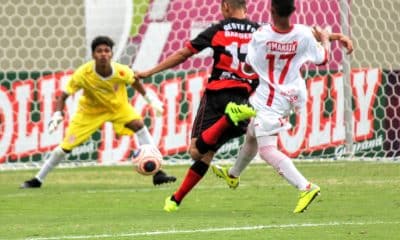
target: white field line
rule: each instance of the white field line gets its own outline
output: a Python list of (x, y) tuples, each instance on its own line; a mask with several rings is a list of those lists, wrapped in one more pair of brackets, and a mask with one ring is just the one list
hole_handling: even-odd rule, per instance
[(161, 235), (174, 235), (181, 234), (221, 232), (238, 231), (253, 231), (267, 229), (272, 229), (279, 228), (279, 229), (292, 228), (322, 227), (340, 226), (349, 225), (357, 225), (361, 226), (370, 225), (375, 225), (386, 224), (384, 225), (400, 224), (400, 222), (393, 222), (375, 221), (373, 222), (338, 222), (316, 223), (290, 224), (279, 224), (265, 225), (234, 227), (205, 228), (203, 229), (191, 229), (183, 230), (176, 229), (160, 231), (139, 232), (133, 233), (123, 233), (107, 234), (85, 235), (56, 236), (50, 237), (41, 237), (25, 238), (22, 240), (52, 240), (75, 239), (96, 239), (115, 238), (148, 236)]
[[(167, 185), (165, 186), (133, 189), (124, 189), (126, 188), (118, 189), (105, 189), (73, 191), (67, 193), (81, 193), (90, 194), (113, 193), (127, 193), (164, 191), (171, 191), (171, 187)], [(340, 185), (348, 185), (355, 186), (364, 185), (362, 186), (369, 185), (396, 184), (400, 184), (400, 179), (395, 179), (393, 180), (369, 180), (361, 182), (330, 182), (326, 184), (330, 186), (335, 185), (335, 186)], [(28, 190), (30, 189), (21, 189), (20, 192), (1, 195), (1, 197), (6, 198), (26, 197), (34, 195), (41, 190), (37, 189)], [(205, 185), (201, 185), (196, 187), (196, 189), (228, 189), (227, 185), (217, 185), (209, 186)], [(278, 187), (282, 187), (289, 186), (285, 181), (284, 183), (272, 184), (263, 184), (261, 183), (257, 184), (257, 187), (272, 187), (270, 186)], [(244, 188), (251, 187), (251, 185), (241, 182), (239, 188)], [(51, 194), (50, 192), (46, 192), (46, 194)]]
[[(121, 188), (123, 189), (105, 189), (89, 190), (73, 191), (69, 191), (65, 193), (79, 193), (90, 194), (113, 193), (137, 193), (145, 192), (168, 191), (173, 191), (174, 189), (170, 187), (166, 186), (162, 187), (151, 187), (147, 188), (129, 189)], [(13, 198), (16, 197), (27, 197), (32, 195), (36, 195), (41, 190), (39, 189), (21, 189), (20, 192), (1, 195), (1, 197)], [(229, 189), (228, 186), (224, 185), (218, 186), (219, 185), (215, 186), (197, 186), (196, 189)], [(241, 183), (241, 187), (246, 187), (246, 185)], [(282, 186), (286, 186), (288, 184), (282, 184)], [(46, 192), (45, 194), (51, 194), (50, 192)], [(277, 186), (279, 185), (275, 185), (273, 186)]]

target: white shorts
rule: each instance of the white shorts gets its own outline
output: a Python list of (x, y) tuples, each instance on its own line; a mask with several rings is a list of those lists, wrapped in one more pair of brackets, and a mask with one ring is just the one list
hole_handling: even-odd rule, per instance
[(305, 108), (306, 103), (307, 95), (306, 89), (300, 88), (298, 89), (290, 89), (286, 91), (282, 91), (275, 95), (271, 106), (267, 106), (264, 101), (257, 101), (257, 96), (253, 96), (251, 100), (252, 105), (256, 108), (257, 113), (249, 127), (253, 131), (256, 137), (274, 135), (282, 131), (292, 128), (292, 126), (289, 122), (289, 116), (293, 113), (297, 113), (303, 111)]
[(274, 113), (270, 113), (262, 112), (264, 113), (257, 112), (257, 115), (253, 119), (249, 125), (249, 131), (251, 131), (255, 137), (266, 136), (274, 135), (282, 131), (289, 130), (292, 126), (289, 122), (287, 117), (283, 118), (281, 115)]

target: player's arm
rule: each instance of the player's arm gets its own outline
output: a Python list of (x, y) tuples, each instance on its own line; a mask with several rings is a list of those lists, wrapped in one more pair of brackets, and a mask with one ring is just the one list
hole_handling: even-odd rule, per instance
[(319, 27), (313, 27), (312, 30), (312, 32), (317, 41), (319, 41), (324, 48), (328, 50), (330, 49), (330, 36), (331, 34), (327, 31)]
[(314, 63), (318, 65), (323, 65), (327, 63), (329, 59), (330, 53), (330, 44), (329, 35), (330, 35), (327, 31), (322, 29), (318, 27), (311, 28), (312, 34), (308, 39), (307, 49), (308, 55), (310, 58), (309, 60)]
[(63, 91), (62, 93), (57, 96), (56, 97), (56, 106), (55, 111), (58, 111), (63, 112), (63, 111), (65, 104), (66, 99), (69, 97), (69, 94)]
[(65, 102), (69, 95), (65, 92), (63, 91), (62, 93), (56, 96), (55, 111), (53, 114), (51, 119), (48, 125), (48, 129), (50, 133), (51, 133), (57, 129), (58, 125), (62, 122), (64, 114), (63, 115), (63, 110), (65, 106)]
[(194, 54), (188, 47), (184, 47), (179, 50), (173, 54), (169, 56), (164, 60), (160, 63), (154, 67), (146, 71), (140, 72), (139, 71), (135, 72), (136, 79), (137, 78), (146, 78), (152, 76), (152, 75), (176, 66), (184, 62), (185, 61)]
[(142, 95), (147, 103), (148, 104), (156, 111), (157, 115), (161, 115), (163, 112), (164, 111), (163, 104), (156, 96), (151, 95), (147, 93), (143, 85), (140, 80), (141, 79), (138, 79), (136, 75), (134, 77), (135, 79), (133, 83), (131, 84), (132, 88), (133, 88)]
[(146, 91), (143, 85), (137, 77), (135, 73), (135, 80), (132, 84), (131, 86), (143, 96), (147, 95), (146, 94)]
[(73, 94), (81, 89), (80, 82), (80, 73), (79, 68), (69, 79), (66, 85), (64, 90), (59, 94), (57, 94), (55, 101), (55, 111), (48, 125), (48, 129), (50, 133), (56, 130), (58, 126), (63, 120), (63, 115), (64, 117), (63, 111), (65, 106), (65, 102), (68, 97), (68, 96)]
[(137, 78), (144, 78), (149, 77), (157, 73), (174, 67), (182, 63), (195, 54), (201, 51), (206, 48), (211, 46), (212, 37), (218, 30), (217, 25), (212, 25), (200, 33), (192, 40), (185, 43), (185, 46), (180, 49), (168, 57), (160, 63), (154, 67), (146, 71), (140, 72), (136, 72), (135, 74)]
[[(353, 44), (351, 39), (347, 36), (341, 33), (328, 33), (329, 35), (329, 41), (339, 41), (347, 50), (347, 54), (351, 54), (353, 51)], [(313, 36), (318, 40), (316, 41), (321, 41), (321, 35), (320, 35), (322, 31), (326, 31), (321, 29), (321, 28), (316, 26), (312, 28)]]
[(347, 54), (351, 54), (353, 51), (353, 44), (351, 39), (347, 36), (341, 33), (331, 33), (329, 37), (329, 40), (332, 41), (336, 41), (336, 40), (340, 42), (347, 50)]

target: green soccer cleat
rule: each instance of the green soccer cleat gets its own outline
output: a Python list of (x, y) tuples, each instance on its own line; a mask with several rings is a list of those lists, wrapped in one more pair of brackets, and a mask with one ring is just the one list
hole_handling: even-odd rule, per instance
[(319, 195), (320, 195), (320, 187), (315, 184), (310, 183), (311, 185), (309, 190), (302, 191), (299, 196), (299, 199), (296, 207), (293, 212), (296, 213), (301, 213), (307, 209), (307, 208), (315, 198)]
[(165, 199), (164, 211), (169, 212), (173, 212), (178, 210), (179, 208), (178, 204), (175, 201), (171, 200), (171, 196), (170, 196)]
[(224, 167), (216, 165), (212, 165), (212, 170), (216, 176), (220, 177), (220, 178), (224, 179), (230, 188), (235, 189), (238, 187), (240, 181), (240, 177), (233, 177), (229, 176), (228, 169)]
[(225, 109), (225, 113), (231, 120), (234, 124), (236, 126), (238, 126), (238, 123), (241, 121), (247, 120), (256, 115), (256, 111), (251, 107), (245, 104), (241, 104), (239, 105), (233, 102), (229, 102), (226, 107)]

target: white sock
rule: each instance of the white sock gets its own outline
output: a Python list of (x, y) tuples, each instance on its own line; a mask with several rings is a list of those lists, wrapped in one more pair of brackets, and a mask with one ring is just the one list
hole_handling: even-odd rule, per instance
[(301, 173), (297, 169), (290, 158), (280, 151), (273, 145), (266, 146), (260, 147), (259, 154), (260, 152), (260, 157), (268, 163), (282, 176), (293, 186), (300, 190), (306, 190), (308, 183), (309, 183)]
[(35, 177), (41, 182), (43, 182), (49, 172), (63, 160), (66, 154), (62, 149), (62, 148), (58, 146), (58, 147), (53, 150), (50, 154), (48, 158)]
[(148, 144), (154, 145), (154, 143), (153, 139), (148, 130), (146, 126), (144, 126), (144, 127), (137, 131), (135, 133), (137, 137), (139, 144), (139, 145)]
[(258, 150), (256, 138), (246, 134), (246, 138), (244, 143), (242, 147), (239, 152), (238, 156), (233, 166), (233, 167), (230, 168), (229, 173), (230, 175), (235, 177), (239, 177), (243, 171), (249, 164), (251, 161), (256, 155)]
[[(151, 135), (149, 132), (147, 127), (145, 125), (144, 127), (137, 131), (135, 133), (138, 140), (139, 145), (147, 144), (151, 144), (151, 145), (155, 146), (155, 144)], [(161, 171), (160, 169), (157, 173)], [(154, 177), (156, 175), (153, 175), (153, 179)]]

